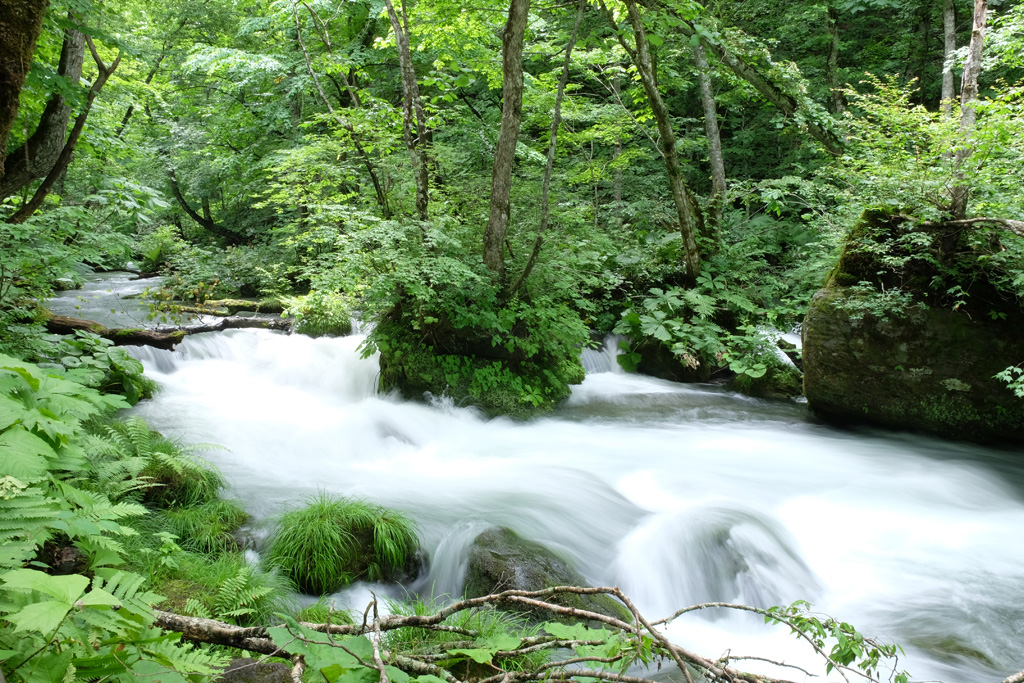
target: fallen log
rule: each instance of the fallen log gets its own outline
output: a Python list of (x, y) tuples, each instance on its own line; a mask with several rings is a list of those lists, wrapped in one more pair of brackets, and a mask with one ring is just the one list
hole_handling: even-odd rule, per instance
[(286, 331), (291, 329), (292, 321), (287, 319), (271, 319), (240, 317), (226, 317), (211, 324), (204, 324), (151, 328), (109, 328), (93, 321), (51, 314), (46, 319), (47, 330), (54, 334), (72, 334), (80, 329), (110, 340), (117, 346), (136, 345), (144, 345), (171, 351), (187, 335), (241, 328), (253, 328)]

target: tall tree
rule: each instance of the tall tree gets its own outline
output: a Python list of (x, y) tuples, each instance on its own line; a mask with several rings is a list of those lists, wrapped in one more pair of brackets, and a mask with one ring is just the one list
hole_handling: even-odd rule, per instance
[(709, 158), (712, 174), (712, 194), (710, 206), (716, 226), (721, 227), (723, 220), (723, 210), (727, 195), (727, 185), (717, 111), (711, 80), (711, 70), (703, 45), (699, 43), (693, 47), (698, 80), (700, 88), (706, 135), (709, 149)]
[(943, 0), (943, 21), (944, 35), (941, 104), (942, 109), (947, 117), (952, 115), (952, 102), (954, 95), (954, 75), (951, 61), (956, 50), (955, 11), (954, 0)]
[(34, 54), (36, 42), (42, 29), (42, 23), (49, 0), (5, 0), (3, 10), (0, 14), (0, 178), (2, 178), (9, 135), (16, 119), (20, 100), (20, 94)]
[(683, 260), (686, 270), (686, 278), (693, 283), (700, 272), (701, 257), (697, 242), (698, 217), (696, 204), (684, 179), (676, 145), (676, 137), (672, 127), (671, 116), (659, 91), (656, 72), (640, 12), (635, 0), (626, 0), (628, 20), (633, 29), (634, 45), (630, 46), (618, 30), (608, 9), (602, 0), (602, 8), (616, 30), (619, 42), (630, 56), (638, 72), (658, 127), (660, 152), (666, 166), (671, 192), (676, 209), (683, 246)]
[(530, 0), (511, 0), (507, 19), (502, 36), (502, 70), (503, 80), (502, 91), (503, 99), (500, 132), (496, 147), (491, 186), (489, 219), (483, 237), (483, 259), (485, 264), (496, 276), (499, 282), (504, 283), (506, 278), (504, 251), (510, 217), (510, 200), (512, 171), (521, 123), (524, 81), (522, 58), (525, 31), (528, 21)]
[(402, 4), (402, 22), (398, 17), (392, 0), (385, 0), (388, 14), (396, 39), (398, 49), (403, 95), (403, 132), (413, 168), (416, 186), (416, 201), (417, 215), (421, 221), (428, 221), (429, 181), (428, 163), (423, 148), (426, 142), (427, 134), (425, 115), (411, 54), (408, 18), (404, 0)]
[(954, 220), (962, 220), (966, 218), (970, 187), (963, 180), (960, 170), (974, 151), (970, 141), (977, 121), (977, 110), (974, 104), (978, 97), (978, 83), (982, 67), (982, 56), (987, 20), (987, 0), (974, 0), (974, 6), (972, 35), (963, 71), (961, 89), (961, 116), (960, 123), (961, 143), (955, 154), (954, 165), (957, 170), (959, 182), (952, 189), (951, 213)]
[[(4, 165), (3, 178), (0, 182), (0, 199), (13, 195), (33, 181), (45, 177), (56, 161), (65, 143), (73, 105), (65, 95), (64, 88), (58, 88), (50, 97), (40, 117), (34, 132), (23, 144), (10, 153)], [(81, 77), (85, 52), (85, 36), (72, 25), (65, 30), (57, 74), (70, 89), (76, 87)], [(68, 21), (73, 21), (75, 17), (69, 12)]]

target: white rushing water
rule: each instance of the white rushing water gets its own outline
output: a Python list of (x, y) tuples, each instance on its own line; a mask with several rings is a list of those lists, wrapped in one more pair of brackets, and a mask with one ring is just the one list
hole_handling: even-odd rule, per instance
[[(758, 401), (705, 386), (681, 385), (617, 371), (612, 350), (586, 352), (587, 379), (554, 415), (525, 423), (484, 419), (476, 412), (441, 400), (429, 405), (375, 395), (376, 359), (359, 359), (360, 336), (320, 340), (258, 331), (240, 330), (188, 338), (176, 353), (139, 349), (149, 374), (163, 385), (160, 394), (135, 409), (157, 429), (193, 442), (218, 443), (227, 449), (204, 454), (224, 471), (233, 496), (262, 524), (320, 490), (366, 499), (402, 510), (418, 523), (431, 564), (414, 589), (437, 594), (459, 594), (468, 544), (482, 529), (501, 524), (566, 556), (594, 585), (620, 585), (648, 617), (659, 618), (691, 603), (718, 600), (769, 606), (803, 599), (870, 634), (905, 645), (908, 656), (902, 663), (916, 678), (968, 683), (997, 680), (1024, 666), (1024, 506), (1017, 455), (913, 436), (841, 431), (816, 424), (799, 403)], [(672, 638), (705, 655), (750, 654), (807, 665), (814, 660), (792, 636), (746, 615), (685, 615), (669, 629)], [(801, 681), (803, 673), (775, 671)]]

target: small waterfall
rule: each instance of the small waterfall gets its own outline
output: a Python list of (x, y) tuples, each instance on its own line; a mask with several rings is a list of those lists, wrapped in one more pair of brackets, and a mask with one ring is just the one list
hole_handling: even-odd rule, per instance
[(602, 345), (599, 349), (589, 348), (584, 348), (581, 353), (581, 361), (587, 374), (610, 373), (624, 373), (616, 358), (621, 352), (618, 343), (626, 338), (621, 335), (611, 334), (604, 338)]

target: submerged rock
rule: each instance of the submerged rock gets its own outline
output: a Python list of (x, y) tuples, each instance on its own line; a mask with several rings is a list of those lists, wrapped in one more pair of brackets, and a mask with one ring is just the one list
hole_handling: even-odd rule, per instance
[[(966, 305), (941, 299), (957, 285), (940, 281), (951, 269), (938, 270), (909, 262), (900, 282), (886, 280), (887, 275), (878, 260), (879, 230), (898, 237), (900, 226), (890, 219), (888, 223), (866, 213), (859, 233), (855, 231), (827, 285), (813, 297), (803, 328), (804, 391), (811, 409), (823, 418), (847, 422), (865, 422), (934, 433), (945, 437), (978, 441), (1024, 440), (1024, 403), (993, 375), (1024, 360), (1024, 315), (1011, 299), (1000, 299), (997, 292), (980, 277), (963, 287)], [(878, 294), (869, 294), (872, 285), (882, 292), (902, 292), (909, 298), (897, 307), (883, 308)]]
[[(585, 578), (564, 560), (542, 545), (522, 538), (507, 528), (491, 528), (478, 535), (470, 547), (469, 562), (464, 589), (466, 597), (479, 597), (508, 590), (536, 591), (555, 586), (588, 586)], [(630, 614), (622, 605), (608, 595), (586, 595), (562, 594), (549, 599), (553, 603), (630, 621)], [(564, 617), (546, 610), (517, 609), (534, 621), (554, 620), (565, 621)]]

